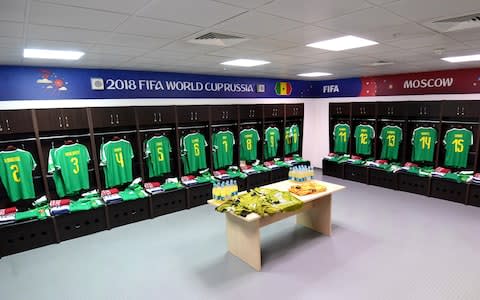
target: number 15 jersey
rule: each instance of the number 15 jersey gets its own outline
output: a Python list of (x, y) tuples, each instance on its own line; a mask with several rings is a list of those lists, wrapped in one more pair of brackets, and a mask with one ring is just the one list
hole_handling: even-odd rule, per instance
[(470, 147), (473, 143), (473, 134), (470, 130), (466, 129), (460, 129), (454, 128), (447, 131), (444, 137), (444, 142), (446, 151), (445, 158), (445, 165), (453, 167), (464, 168), (467, 166), (468, 155)]
[(123, 139), (115, 141), (110, 141), (101, 145), (100, 154), (100, 165), (104, 167), (105, 181), (107, 188), (120, 185), (132, 181), (132, 160), (134, 156), (133, 149), (130, 142)]

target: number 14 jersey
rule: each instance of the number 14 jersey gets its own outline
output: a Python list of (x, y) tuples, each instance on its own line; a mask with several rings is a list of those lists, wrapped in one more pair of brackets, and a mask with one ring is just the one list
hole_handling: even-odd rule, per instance
[(413, 150), (412, 153), (412, 161), (418, 161), (433, 162), (433, 160), (435, 145), (437, 142), (437, 132), (435, 128), (429, 127), (419, 127), (414, 130), (412, 137)]

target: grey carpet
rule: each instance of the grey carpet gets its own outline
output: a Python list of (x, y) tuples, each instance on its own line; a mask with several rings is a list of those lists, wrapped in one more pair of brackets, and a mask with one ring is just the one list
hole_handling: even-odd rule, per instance
[(0, 299), (290, 299), (400, 299), (480, 299), (480, 209), (436, 199), (341, 180), (330, 177), (323, 177), (329, 181), (346, 185), (347, 189), (334, 195), (333, 218), (333, 237), (326, 237), (296, 225), (293, 217), (262, 229), (263, 270), (259, 274), (226, 251), (224, 216), (214, 212), (211, 207), (205, 206), (117, 228), (92, 235), (6, 257), (0, 259)]

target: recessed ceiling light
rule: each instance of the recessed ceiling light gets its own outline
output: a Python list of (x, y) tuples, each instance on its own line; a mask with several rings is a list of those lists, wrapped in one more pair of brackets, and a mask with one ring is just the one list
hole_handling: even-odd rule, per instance
[(242, 59), (235, 59), (237, 60), (233, 60), (220, 63), (223, 65), (237, 66), (242, 67), (251, 67), (268, 64), (271, 62), (262, 60)]
[(311, 72), (307, 73), (303, 73), (297, 74), (297, 76), (306, 77), (317, 77), (328, 76), (332, 75), (331, 73), (323, 72)]
[(458, 56), (452, 57), (448, 57), (440, 58), (443, 60), (452, 63), (468, 62), (473, 61), (480, 61), (480, 54), (477, 54), (475, 55)]
[(25, 58), (47, 59), (68, 60), (77, 60), (81, 58), (85, 53), (84, 52), (76, 51), (64, 51), (58, 50), (36, 49), (24, 49), (24, 54), (23, 54)]
[(311, 47), (318, 48), (331, 51), (340, 51), (344, 50), (357, 48), (369, 46), (378, 44), (377, 42), (358, 37), (350, 35), (345, 36), (333, 39), (308, 44), (305, 46)]
[(364, 66), (371, 66), (376, 67), (381, 66), (392, 65), (395, 63), (390, 61), (385, 61), (379, 60), (381, 61), (377, 61), (372, 63), (364, 64)]

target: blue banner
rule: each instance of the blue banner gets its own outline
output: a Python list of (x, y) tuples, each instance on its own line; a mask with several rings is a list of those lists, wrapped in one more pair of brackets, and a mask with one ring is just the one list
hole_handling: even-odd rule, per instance
[(27, 67), (17, 67), (5, 66), (0, 68), (0, 76), (7, 80), (0, 91), (0, 100), (43, 100), (66, 99), (116, 99), (139, 98), (300, 98), (312, 96), (312, 82), (306, 81), (254, 78), (249, 78), (154, 72), (90, 69)]
[(319, 81), (312, 83), (312, 97), (320, 98), (341, 97), (355, 97), (359, 96), (362, 90), (362, 82), (361, 78), (349, 78), (347, 79), (327, 80), (323, 81)]

